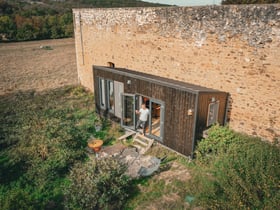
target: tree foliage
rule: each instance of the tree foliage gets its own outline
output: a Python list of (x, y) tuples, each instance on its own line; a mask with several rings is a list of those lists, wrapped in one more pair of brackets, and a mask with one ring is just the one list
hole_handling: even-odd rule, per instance
[(59, 1), (45, 0), (40, 3), (25, 1), (12, 1), (0, 0), (0, 41), (18, 41), (44, 39), (53, 39), (69, 37), (73, 37), (73, 25), (72, 8), (87, 7), (130, 7), (141, 6), (160, 5), (134, 0), (73, 0)]
[(223, 5), (232, 4), (267, 4), (276, 3), (280, 3), (280, 0), (223, 0), (222, 3)]

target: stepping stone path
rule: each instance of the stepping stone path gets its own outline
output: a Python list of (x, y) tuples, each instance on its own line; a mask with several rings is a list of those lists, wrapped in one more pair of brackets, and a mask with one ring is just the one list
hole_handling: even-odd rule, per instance
[[(111, 146), (106, 146), (102, 147), (101, 151), (96, 154), (96, 158), (103, 158), (110, 157), (119, 159), (120, 161), (128, 166), (126, 173), (129, 176), (133, 178), (148, 176), (152, 175), (156, 171), (158, 170), (161, 162), (161, 160), (155, 157), (151, 156), (144, 155), (151, 147), (154, 141), (154, 140), (147, 137), (134, 131), (130, 130), (126, 130), (126, 133), (118, 139), (121, 141), (129, 137), (134, 135), (132, 143), (129, 147), (119, 143)], [(87, 151), (91, 154), (94, 153), (91, 151)]]
[(158, 170), (161, 162), (161, 160), (155, 157), (141, 154), (137, 148), (135, 147), (127, 147), (121, 144), (117, 144), (115, 145), (102, 147), (101, 151), (98, 154), (97, 158), (103, 158), (110, 157), (118, 159), (123, 163), (127, 165), (128, 167), (126, 173), (126, 174), (132, 178), (135, 178), (149, 176), (153, 174), (154, 172)]
[(128, 165), (128, 168), (126, 172), (127, 175), (133, 178), (143, 177), (152, 175), (154, 172), (158, 170), (161, 162), (161, 160), (155, 157), (151, 156), (145, 156), (137, 152), (136, 148), (126, 148), (120, 156), (120, 161)]

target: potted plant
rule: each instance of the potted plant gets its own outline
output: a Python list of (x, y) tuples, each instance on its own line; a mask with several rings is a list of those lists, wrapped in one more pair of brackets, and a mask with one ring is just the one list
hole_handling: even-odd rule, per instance
[(91, 148), (94, 152), (98, 152), (100, 151), (103, 144), (103, 141), (99, 139), (92, 139), (88, 141), (88, 147)]

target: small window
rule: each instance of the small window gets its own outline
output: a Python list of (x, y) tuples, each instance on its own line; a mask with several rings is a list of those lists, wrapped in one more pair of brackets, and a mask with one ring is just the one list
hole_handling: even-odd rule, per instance
[(107, 80), (107, 92), (108, 104), (108, 108), (111, 113), (114, 113), (114, 109), (115, 105), (114, 100), (114, 82), (110, 80)]
[(213, 102), (209, 104), (208, 111), (207, 123), (207, 127), (214, 124), (218, 122), (218, 117), (219, 105), (219, 101), (215, 101), (217, 102)]
[(106, 103), (105, 90), (106, 92), (105, 85), (105, 80), (103, 78), (99, 78), (99, 92), (100, 106), (101, 108), (106, 109)]

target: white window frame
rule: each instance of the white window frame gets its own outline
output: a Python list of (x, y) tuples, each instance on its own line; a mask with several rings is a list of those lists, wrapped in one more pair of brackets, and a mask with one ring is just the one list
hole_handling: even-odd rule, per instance
[[(115, 108), (115, 101), (114, 82), (113, 80), (106, 80), (107, 88), (106, 92), (107, 98), (107, 105), (109, 112), (114, 114)], [(111, 93), (113, 93), (112, 97), (113, 99), (113, 103), (111, 106), (110, 101), (110, 95), (111, 95), (110, 91), (114, 91)], [(111, 84), (112, 86), (109, 85)]]
[(207, 120), (207, 127), (208, 127), (218, 122), (219, 106), (219, 101), (215, 101), (215, 102), (210, 103), (208, 107)]

